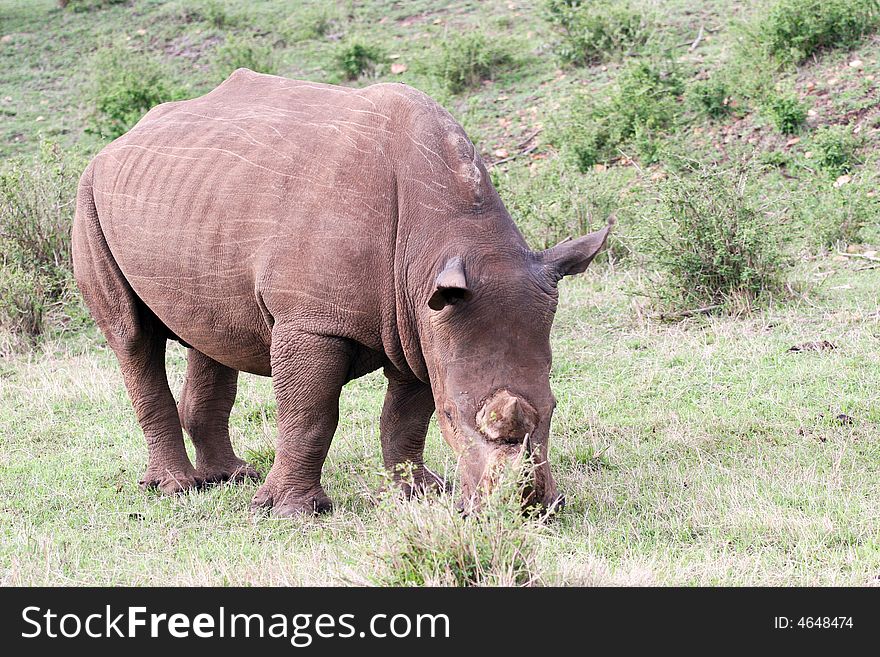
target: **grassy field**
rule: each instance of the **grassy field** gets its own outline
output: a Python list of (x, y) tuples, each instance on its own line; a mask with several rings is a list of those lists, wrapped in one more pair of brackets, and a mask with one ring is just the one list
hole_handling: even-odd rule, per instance
[[(582, 276), (562, 282), (554, 334), (553, 388), (557, 401), (550, 462), (569, 506), (549, 523), (500, 512), (483, 521), (454, 514), (451, 497), (404, 502), (376, 492), (383, 486), (378, 424), (385, 383), (379, 372), (347, 385), (341, 403), (341, 421), (324, 472), (324, 486), (337, 507), (330, 516), (284, 520), (247, 515), (256, 484), (224, 485), (172, 498), (142, 492), (136, 484), (146, 464), (146, 449), (113, 355), (74, 298), (64, 294), (46, 310), (47, 325), (36, 338), (4, 337), (0, 370), (0, 583), (7, 585), (170, 584), (176, 585), (456, 583), (602, 585), (880, 585), (880, 270), (876, 265), (878, 145), (880, 41), (876, 35), (767, 70), (771, 90), (791, 90), (809, 113), (790, 135), (777, 127), (767, 91), (738, 99), (722, 118), (707, 118), (686, 108), (654, 140), (665, 149), (655, 160), (637, 136), (584, 168), (573, 163), (566, 139), (580, 96), (608, 97), (636, 54), (627, 50), (588, 62), (564, 63), (557, 45), (559, 37), (539, 3), (514, 1), (289, 3), (285, 2), (85, 2), (84, 12), (47, 1), (0, 0), (0, 153), (10, 162), (28, 162), (46, 138), (85, 158), (109, 139), (95, 128), (94, 60), (103, 48), (149, 56), (171, 86), (188, 96), (210, 89), (245, 52), (280, 75), (361, 85), (377, 80), (405, 81), (432, 94), (460, 120), (482, 152), (509, 207), (536, 248), (615, 213), (620, 225), (611, 253)], [(785, 258), (783, 293), (707, 313), (658, 301), (651, 295), (658, 275), (651, 234), (660, 218), (662, 186), (679, 175), (670, 163), (680, 152), (703, 162), (749, 159), (753, 167), (746, 195), (772, 223)], [(736, 68), (738, 44), (765, 2), (648, 0), (636, 4), (652, 22), (638, 57), (671, 57), (687, 86), (729, 69), (742, 89), (754, 81)], [(265, 473), (271, 465), (275, 408), (269, 381), (243, 374), (231, 422), (235, 447)], [(471, 70), (448, 60), (443, 39), (478, 28), (507, 49), (472, 86), (457, 90), (444, 70)], [(857, 141), (847, 167), (821, 168), (819, 134), (828, 125), (846, 125)], [(338, 55), (357, 39), (384, 52), (358, 79), (349, 82)], [(428, 465), (454, 478), (455, 459), (432, 423), (426, 453)], [(173, 391), (180, 391), (186, 352), (175, 344), (168, 359)], [(825, 340), (835, 348), (797, 351), (790, 347)], [(453, 535), (447, 553), (430, 543)]]

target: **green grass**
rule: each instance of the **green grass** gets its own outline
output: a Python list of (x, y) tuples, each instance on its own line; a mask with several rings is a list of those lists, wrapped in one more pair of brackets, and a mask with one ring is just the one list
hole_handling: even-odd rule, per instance
[[(749, 319), (714, 318), (668, 326), (649, 321), (624, 291), (632, 274), (598, 269), (563, 286), (554, 340), (553, 388), (560, 403), (553, 423), (552, 466), (569, 507), (534, 536), (540, 582), (572, 584), (867, 584), (880, 574), (880, 538), (875, 520), (880, 510), (880, 447), (875, 439), (880, 423), (877, 270), (858, 271), (856, 262), (810, 263), (804, 275), (826, 272), (817, 302), (771, 310)], [(0, 388), (0, 514), (0, 581), (6, 584), (319, 584), (372, 581), (386, 545), (390, 514), (372, 501), (382, 482), (377, 418), (383, 393), (383, 377), (374, 374), (345, 387), (340, 424), (325, 470), (325, 487), (337, 504), (332, 516), (316, 519), (284, 520), (248, 517), (247, 506), (257, 484), (227, 485), (170, 499), (140, 492), (136, 483), (146, 463), (146, 449), (124, 391), (115, 360), (95, 335), (46, 344), (37, 354), (5, 360)], [(273, 440), (271, 391), (268, 380), (243, 375), (231, 422), (238, 451), (264, 450)], [(452, 473), (455, 462), (432, 425), (426, 457), (432, 468)], [(838, 348), (829, 352), (787, 353), (792, 344), (828, 338)], [(179, 347), (168, 358), (174, 390), (180, 389), (185, 364)], [(842, 427), (831, 420), (842, 412), (855, 418), (855, 424)]]
[[(376, 494), (384, 484), (378, 430), (385, 381), (377, 372), (345, 387), (339, 427), (325, 469), (324, 484), (336, 507), (330, 517), (283, 520), (247, 514), (257, 484), (224, 485), (170, 499), (141, 491), (136, 484), (146, 465), (146, 449), (114, 357), (74, 301), (31, 349), (0, 336), (0, 584), (530, 584), (876, 585), (880, 580), (880, 403), (880, 271), (870, 258), (880, 242), (878, 165), (880, 38), (865, 34), (836, 50), (821, 46), (799, 67), (777, 68), (738, 58), (742, 23), (761, 17), (764, 4), (750, 0), (633, 0), (631, 5), (652, 15), (649, 38), (587, 58), (591, 63), (579, 67), (560, 59), (560, 33), (537, 2), (501, 0), (325, 2), (139, 0), (121, 3), (92, 2), (88, 11), (58, 10), (56, 0), (0, 0), (0, 155), (32, 157), (46, 138), (86, 156), (99, 150), (106, 138), (86, 130), (96, 108), (86, 91), (97, 77), (89, 67), (105, 48), (122, 46), (160, 66), (168, 88), (190, 96), (208, 91), (225, 70), (247, 57), (284, 76), (360, 86), (379, 81), (406, 82), (429, 93), (450, 110), (476, 142), (508, 207), (536, 249), (597, 226), (614, 213), (618, 221), (609, 251), (583, 277), (563, 282), (554, 333), (553, 389), (559, 403), (554, 420), (550, 463), (569, 506), (549, 523), (500, 514), (486, 527), (450, 512), (454, 497), (408, 503)], [(649, 234), (657, 221), (659, 191), (670, 174), (667, 152), (702, 161), (752, 161), (754, 177), (746, 192), (753, 208), (778, 224), (787, 255), (795, 259), (796, 291), (739, 317), (698, 315), (669, 323), (642, 293), (652, 274)], [(644, 75), (632, 89), (674, 87), (657, 103), (621, 104), (636, 115), (619, 144), (577, 170), (552, 141), (568, 108), (584, 96), (605, 104), (640, 62), (673, 62), (683, 85)], [(273, 455), (275, 406), (269, 380), (242, 375), (232, 419), (233, 443), (265, 474)], [(508, 48), (515, 65), (498, 65), (454, 91), (439, 65), (440, 43), (475, 29)], [(344, 45), (358, 40), (380, 46), (387, 62), (348, 82), (336, 59)], [(426, 453), (428, 465), (455, 480), (455, 458), (432, 423)], [(167, 357), (173, 390), (180, 391), (185, 352), (175, 345)], [(789, 346), (826, 339), (837, 347), (832, 351), (792, 353)], [(439, 535), (466, 539), (442, 552), (432, 540)], [(771, 92), (796, 101), (767, 113)], [(458, 548), (473, 540), (476, 558)], [(454, 69), (469, 73), (471, 57)]]

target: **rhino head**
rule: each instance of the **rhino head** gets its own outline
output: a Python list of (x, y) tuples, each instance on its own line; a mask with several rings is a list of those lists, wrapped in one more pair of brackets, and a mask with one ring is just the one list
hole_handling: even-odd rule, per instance
[(611, 225), (575, 240), (567, 241), (542, 252), (531, 252), (527, 248), (493, 249), (474, 247), (454, 249), (441, 255), (435, 267), (433, 281), (419, 315), (419, 330), (442, 435), (458, 455), (464, 503), (478, 503), (482, 495), (496, 485), (503, 472), (527, 458), (527, 480), (523, 490), (523, 505), (559, 508), (564, 504), (548, 465), (550, 423), (556, 403), (549, 384), (551, 362), (550, 331), (558, 300), (557, 283), (562, 277), (583, 272), (605, 243)]

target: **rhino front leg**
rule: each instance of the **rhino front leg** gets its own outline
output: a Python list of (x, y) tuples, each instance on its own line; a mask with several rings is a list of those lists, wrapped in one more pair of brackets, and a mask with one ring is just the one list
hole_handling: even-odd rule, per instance
[(181, 424), (190, 436), (196, 451), (196, 471), (206, 482), (239, 481), (249, 478), (258, 479), (259, 475), (249, 464), (236, 456), (230, 440), (228, 420), (236, 396), (238, 371), (224, 366), (198, 351), (190, 347), (186, 377), (178, 407)]
[(321, 471), (338, 422), (340, 393), (348, 375), (352, 350), (351, 344), (344, 339), (327, 336), (305, 335), (276, 325), (273, 329), (271, 351), (272, 378), (278, 409), (278, 439), (274, 463), (265, 481), (252, 500), (251, 509), (271, 508), (274, 515), (283, 516), (331, 511), (333, 505), (321, 486)]
[(384, 464), (408, 496), (429, 489), (446, 489), (444, 480), (424, 465), (423, 455), (428, 424), (435, 409), (435, 404), (430, 386), (414, 378), (409, 378), (390, 368), (385, 368), (385, 375), (389, 381), (380, 422), (381, 440)]

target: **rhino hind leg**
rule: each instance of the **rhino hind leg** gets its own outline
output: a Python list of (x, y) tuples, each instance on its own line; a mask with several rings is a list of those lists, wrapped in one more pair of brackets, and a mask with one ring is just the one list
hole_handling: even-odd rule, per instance
[(236, 395), (238, 371), (225, 366), (190, 347), (186, 377), (178, 406), (180, 422), (192, 440), (196, 451), (196, 473), (207, 483), (217, 483), (225, 481), (240, 481), (260, 478), (256, 470), (235, 454), (230, 440), (228, 420)]
[(117, 357), (130, 398), (148, 445), (148, 466), (140, 484), (145, 487), (156, 487), (166, 494), (176, 493), (199, 486), (202, 482), (187, 456), (174, 398), (169, 388), (165, 368), (165, 352), (168, 330), (136, 295), (120, 270), (108, 246), (99, 222), (91, 191), (91, 167), (84, 174), (79, 190), (72, 238), (75, 276), (87, 306)]
[(149, 453), (147, 471), (139, 483), (143, 488), (157, 488), (165, 494), (174, 494), (200, 487), (204, 482), (190, 462), (185, 449), (181, 428), (173, 396), (168, 385), (165, 367), (165, 349), (167, 341), (162, 331), (147, 329), (138, 340), (116, 351), (129, 395), (146, 438)]
[(278, 409), (278, 438), (275, 461), (263, 484), (258, 490), (251, 503), (251, 510), (255, 512), (268, 508), (276, 516), (288, 517), (303, 514), (313, 514), (332, 511), (332, 504), (321, 484), (321, 473), (339, 417), (339, 395), (350, 371), (353, 349), (351, 342), (338, 337), (308, 334), (277, 324), (273, 327), (271, 348), (272, 378)]
[(426, 467), (423, 458), (426, 435), (430, 419), (435, 409), (435, 404), (430, 386), (420, 381), (400, 375), (397, 371), (387, 367), (385, 371), (388, 385), (380, 422), (380, 431), (384, 464), (406, 495), (410, 496), (430, 490), (445, 491), (447, 486), (444, 479)]

